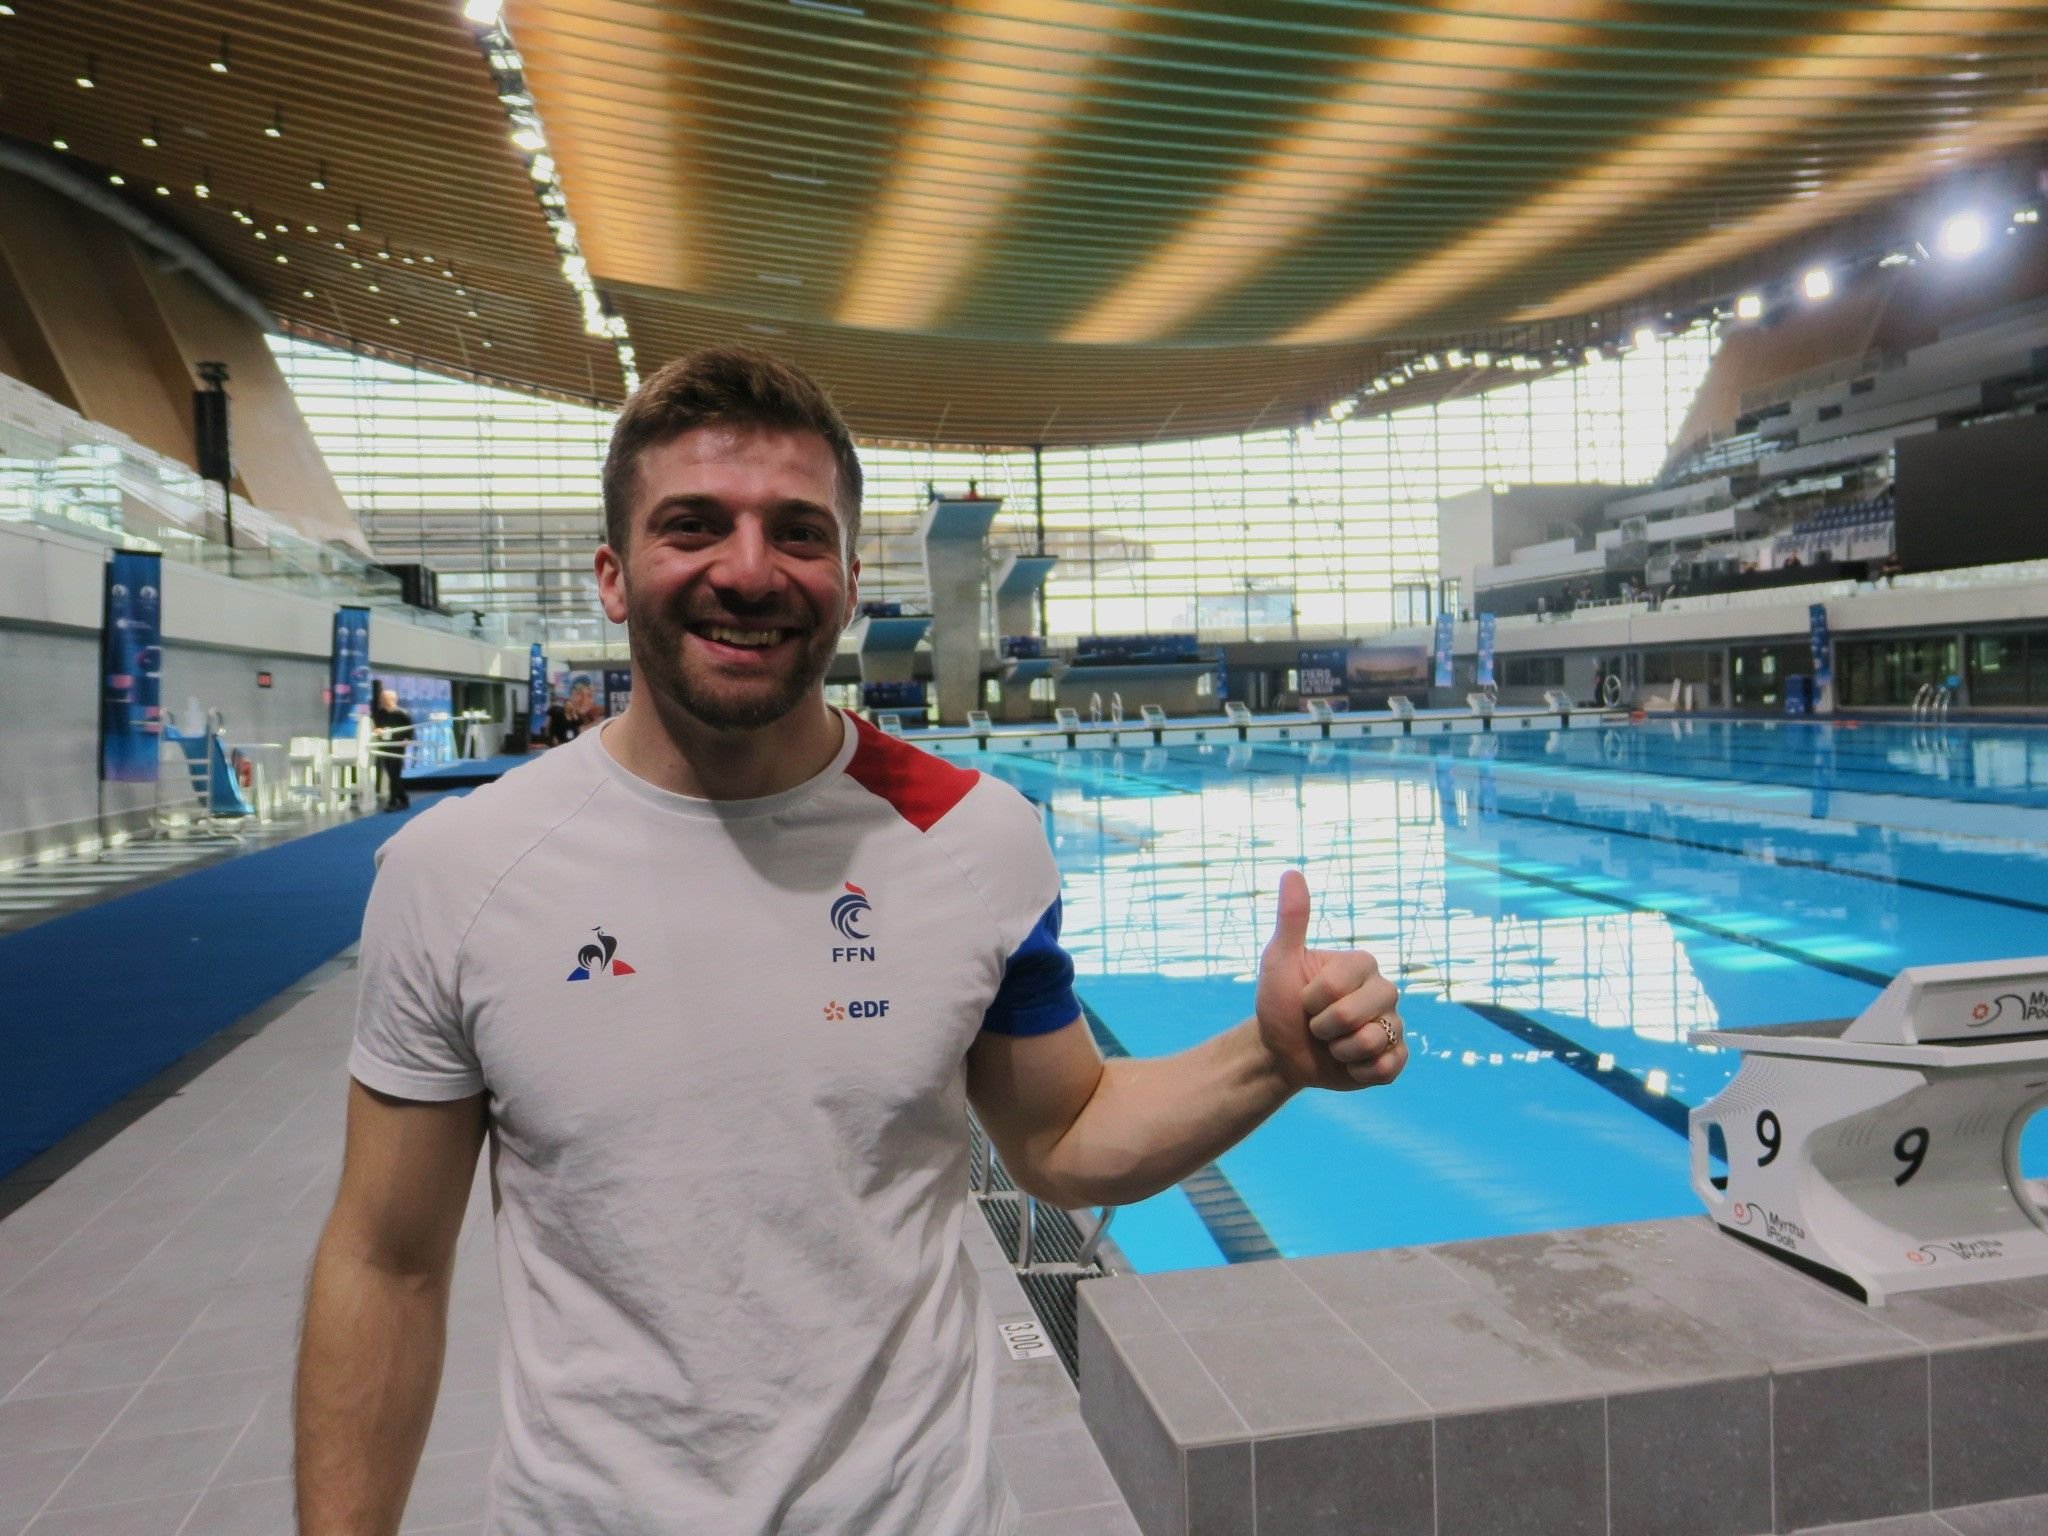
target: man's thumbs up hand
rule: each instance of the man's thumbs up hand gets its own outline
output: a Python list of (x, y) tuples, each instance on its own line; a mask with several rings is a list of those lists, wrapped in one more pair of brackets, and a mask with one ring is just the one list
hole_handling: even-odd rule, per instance
[(1285, 1081), (1292, 1087), (1314, 1086), (1342, 1090), (1392, 1082), (1407, 1061), (1396, 988), (1381, 975), (1375, 957), (1361, 950), (1334, 952), (1309, 949), (1307, 942), (1311, 904), (1307, 882), (1298, 870), (1282, 875), (1275, 931), (1261, 959), (1255, 1006), (1260, 1037)]

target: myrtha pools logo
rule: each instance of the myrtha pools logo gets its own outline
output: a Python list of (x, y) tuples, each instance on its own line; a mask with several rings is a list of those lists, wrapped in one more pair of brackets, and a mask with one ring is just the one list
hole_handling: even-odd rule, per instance
[(580, 981), (607, 974), (621, 976), (634, 974), (634, 967), (616, 958), (617, 940), (599, 928), (592, 929), (598, 940), (583, 944), (577, 955), (577, 967), (565, 978), (570, 981)]
[(2025, 1022), (2048, 1020), (2048, 991), (2035, 990), (2029, 996), (2014, 992), (1999, 995), (1988, 1002), (1980, 1002), (1972, 1009), (1970, 1028), (1982, 1028), (2003, 1019)]

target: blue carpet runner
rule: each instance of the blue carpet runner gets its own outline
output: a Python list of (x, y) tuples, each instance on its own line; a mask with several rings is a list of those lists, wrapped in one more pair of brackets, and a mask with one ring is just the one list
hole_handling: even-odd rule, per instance
[(357, 939), (374, 871), (373, 852), (408, 819), (405, 813), (364, 818), (203, 868), (0, 937), (0, 1178), (39, 1153), (224, 1028), (254, 1010)]

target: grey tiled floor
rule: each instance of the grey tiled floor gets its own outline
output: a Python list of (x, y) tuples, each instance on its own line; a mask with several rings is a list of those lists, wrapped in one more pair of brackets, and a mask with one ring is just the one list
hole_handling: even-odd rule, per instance
[[(339, 1174), (347, 1048), (356, 994), (355, 971), (337, 961), (52, 1152), (0, 1182), (0, 1536), (277, 1536), (291, 1530), (289, 1379), (306, 1268)], [(493, 1366), (499, 1322), (487, 1189), (480, 1170), (459, 1247), (442, 1392), (403, 1531), (480, 1533), (484, 1476), (499, 1423)], [(1004, 1363), (998, 1385), (997, 1449), (1025, 1511), (1024, 1536), (1136, 1536), (1137, 1529), (1079, 1417), (1078, 1398), (1056, 1359)], [(969, 1212), (969, 1247), (998, 1323), (1031, 1315), (981, 1218)]]

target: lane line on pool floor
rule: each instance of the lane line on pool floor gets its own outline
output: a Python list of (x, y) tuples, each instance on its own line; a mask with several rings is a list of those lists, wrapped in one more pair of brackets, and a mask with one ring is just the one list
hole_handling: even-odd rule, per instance
[(1798, 868), (1890, 885), (1975, 902), (1999, 905), (2033, 913), (2048, 914), (2048, 903), (2029, 901), (2024, 898), (1969, 891), (1909, 877), (1834, 865), (1825, 861), (1775, 856), (1766, 860), (1740, 849), (1683, 837), (1623, 827), (1611, 827), (1543, 813), (1502, 809), (1498, 813), (1505, 818), (1539, 822), (1576, 830), (1594, 832), (1732, 856), (1762, 868)]
[[(1179, 1182), (1179, 1187), (1226, 1262), (1234, 1264), (1284, 1257), (1255, 1213), (1216, 1163), (1210, 1162)], [(1104, 1057), (1110, 1059), (1132, 1055), (1091, 1006), (1081, 1001), (1082, 1014)]]
[(1653, 1092), (1641, 1076), (1617, 1065), (1601, 1069), (1598, 1054), (1529, 1016), (1501, 1005), (1446, 998), (1518, 1039), (1541, 1050), (1573, 1072), (1681, 1137), (1688, 1136), (1690, 1105), (1671, 1096)]
[(1444, 861), (1479, 869), (1620, 910), (1662, 917), (1670, 924), (1765, 952), (1793, 962), (1882, 989), (1890, 984), (1893, 976), (1847, 962), (1826, 959), (1787, 945), (1664, 908), (1597, 891), (1516, 868), (1507, 863), (1444, 850)]

